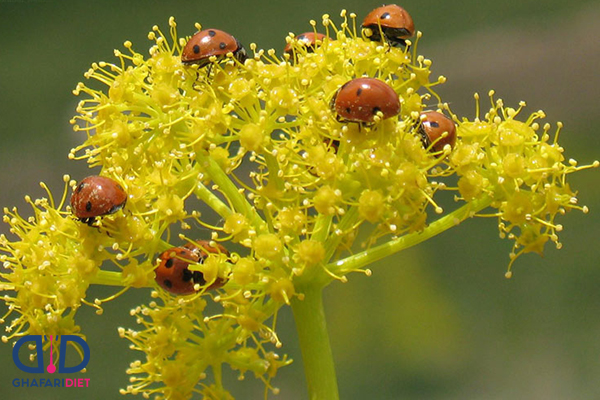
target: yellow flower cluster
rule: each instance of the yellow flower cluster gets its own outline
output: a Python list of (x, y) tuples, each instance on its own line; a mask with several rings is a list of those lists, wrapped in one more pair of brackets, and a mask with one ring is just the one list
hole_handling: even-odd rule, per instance
[[(8, 308), (7, 314), (0, 318), (0, 323), (5, 324), (6, 335), (1, 336), (3, 342), (15, 341), (23, 335), (76, 335), (85, 337), (75, 319), (79, 307), (83, 304), (96, 308), (96, 314), (102, 314), (102, 303), (116, 297), (119, 293), (104, 299), (89, 299), (86, 293), (89, 286), (99, 281), (105, 284), (126, 287), (139, 287), (148, 285), (152, 270), (138, 269), (136, 259), (130, 259), (122, 268), (123, 273), (115, 280), (110, 272), (99, 269), (104, 262), (119, 266), (123, 257), (115, 240), (107, 233), (112, 225), (109, 217), (105, 222), (106, 233), (100, 235), (95, 228), (76, 221), (64, 206), (67, 197), (69, 185), (74, 186), (75, 182), (65, 175), (65, 185), (61, 200), (58, 205), (44, 183), (40, 185), (46, 190), (48, 197), (35, 200), (26, 195), (24, 200), (32, 206), (33, 216), (23, 218), (15, 207), (11, 210), (4, 208), (3, 221), (10, 225), (10, 237), (0, 234), (0, 259), (2, 266), (0, 273), (0, 289), (3, 293), (2, 298)], [(58, 353), (58, 346), (54, 346), (53, 350)], [(30, 358), (35, 358), (36, 353), (32, 352)], [(15, 314), (14, 318), (7, 320)]]
[[(208, 66), (181, 64), (181, 54), (186, 40), (178, 36), (174, 19), (169, 20), (169, 36), (154, 27), (148, 38), (155, 42), (147, 58), (126, 41), (124, 52), (116, 50), (117, 63), (95, 62), (85, 76), (94, 83), (78, 85), (73, 93), (84, 96), (72, 121), (74, 129), (87, 135), (85, 142), (70, 152), (71, 159), (86, 159), (90, 167), (101, 167), (101, 175), (115, 179), (129, 195), (125, 209), (97, 220), (93, 227), (74, 220), (65, 204), (67, 184), (60, 205), (51, 198), (32, 201), (35, 216), (25, 220), (14, 210), (4, 212), (16, 240), (0, 237), (1, 288), (14, 294), (2, 298), (19, 317), (7, 324), (8, 340), (20, 335), (79, 333), (73, 317), (81, 302), (100, 308), (103, 300), (87, 301), (85, 292), (90, 284), (155, 288), (152, 301), (131, 311), (140, 330), (119, 328), (120, 335), (130, 340), (134, 349), (144, 352), (147, 359), (130, 365), (131, 384), (121, 392), (172, 399), (186, 399), (196, 392), (208, 398), (230, 398), (221, 381), (223, 364), (243, 373), (250, 371), (264, 381), (268, 390), (278, 392), (269, 382), (288, 361), (268, 348), (282, 346), (275, 332), (277, 312), (281, 306), (303, 298), (306, 287), (322, 287), (354, 270), (369, 274), (368, 264), (450, 228), (469, 216), (497, 216), (501, 233), (516, 242), (508, 270), (519, 253), (540, 252), (548, 239), (558, 245), (556, 216), (574, 208), (584, 211), (564, 177), (582, 168), (573, 159), (565, 164), (557, 133), (551, 138), (549, 124), (539, 127), (540, 111), (519, 122), (523, 105), (514, 110), (493, 99), (489, 111), (470, 122), (453, 114), (432, 89), (446, 78), (430, 79), (431, 61), (417, 54), (417, 42), (401, 46), (368, 40), (356, 25), (356, 16), (342, 11), (339, 27), (325, 14), (322, 23), (325, 37), (309, 49), (292, 35), (287, 38), (291, 51), (282, 55), (250, 45), (251, 54), (245, 62), (230, 54), (223, 60), (212, 57)], [(400, 99), (400, 114), (386, 120), (378, 113), (371, 124), (341, 121), (330, 105), (340, 86), (357, 77), (374, 77), (390, 86)], [(199, 227), (211, 234), (204, 238), (224, 245), (231, 254), (210, 254), (189, 265), (189, 273), (201, 272), (206, 284), (194, 283), (195, 294), (180, 296), (166, 292), (153, 282), (158, 255), (173, 247), (194, 244)], [(423, 143), (420, 127), (422, 110), (434, 107), (450, 115), (457, 127), (458, 142), (436, 153)], [(446, 212), (433, 199), (439, 191), (453, 191), (458, 205), (456, 211)], [(221, 306), (220, 311), (206, 317), (207, 298)], [(208, 291), (208, 285), (218, 279), (226, 283), (221, 289)], [(363, 251), (354, 255), (356, 237), (363, 239)], [(198, 199), (212, 211), (197, 210)], [(490, 206), (496, 211), (482, 214)]]
[(554, 136), (550, 135), (551, 124), (540, 125), (537, 120), (546, 117), (543, 111), (533, 112), (524, 122), (517, 119), (526, 103), (521, 102), (518, 109), (505, 107), (501, 100), (493, 101), (493, 90), (490, 94), (491, 108), (480, 121), (479, 114), (474, 122), (464, 121), (459, 125), (460, 143), (449, 158), (451, 167), (459, 177), (458, 188), (461, 200), (469, 201), (487, 195), (491, 200), (490, 205), (498, 212), (484, 215), (498, 216), (500, 236), (515, 240), (507, 277), (513, 276), (510, 268), (518, 255), (529, 252), (543, 253), (544, 244), (549, 240), (555, 243), (557, 248), (561, 247), (557, 233), (562, 230), (562, 225), (555, 223), (556, 216), (575, 208), (587, 214), (588, 207), (578, 205), (576, 194), (566, 181), (566, 175), (582, 169), (599, 166), (596, 160), (592, 165), (580, 166), (574, 159), (569, 159), (568, 164), (564, 163), (563, 149), (558, 143), (559, 133), (563, 124), (559, 123)]
[[(207, 301), (197, 296), (186, 301), (156, 291), (153, 296), (161, 298), (162, 305), (154, 301), (130, 311), (144, 329), (138, 330), (119, 328), (119, 334), (132, 342), (132, 349), (146, 352), (147, 361), (137, 361), (131, 364), (128, 373), (135, 375), (130, 379), (131, 385), (120, 392), (135, 394), (142, 393), (146, 395), (157, 394), (158, 398), (187, 399), (194, 393), (202, 393), (205, 397), (218, 399), (231, 398), (222, 385), (222, 365), (226, 364), (240, 373), (240, 380), (248, 370), (263, 380), (267, 388), (277, 392), (270, 384), (270, 379), (276, 374), (277, 369), (290, 363), (286, 357), (280, 358), (275, 352), (266, 350), (263, 344), (272, 342), (281, 347), (274, 331), (263, 324), (264, 320), (274, 314), (279, 306), (274, 300), (258, 302), (245, 298), (222, 300), (224, 311), (223, 315), (208, 317), (203, 316)], [(203, 384), (201, 388), (197, 387), (198, 382), (206, 379), (206, 370), (208, 366), (212, 368), (215, 384)]]
[[(77, 222), (63, 215), (56, 208), (52, 198), (33, 201), (27, 196), (26, 201), (33, 207), (34, 215), (26, 219), (20, 216), (16, 209), (4, 209), (4, 222), (11, 224), (11, 233), (20, 239), (11, 242), (5, 235), (0, 236), (0, 259), (3, 264), (0, 287), (4, 292), (9, 291), (15, 294), (4, 294), (3, 299), (9, 309), (9, 314), (16, 312), (21, 315), (7, 323), (6, 332), (10, 334), (2, 337), (3, 343), (25, 334), (79, 334), (79, 327), (75, 325), (74, 316), (83, 298), (93, 276), (102, 260), (102, 244), (78, 240), (78, 231)], [(66, 184), (63, 200), (67, 193)]]

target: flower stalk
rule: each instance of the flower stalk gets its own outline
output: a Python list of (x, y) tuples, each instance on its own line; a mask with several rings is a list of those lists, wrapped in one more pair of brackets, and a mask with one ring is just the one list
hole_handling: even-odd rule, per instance
[(91, 280), (91, 284), (98, 285), (111, 286), (124, 287), (124, 280), (123, 273), (119, 272), (113, 271), (98, 270), (94, 277)]
[(303, 294), (302, 299), (294, 298), (291, 303), (298, 334), (308, 391), (310, 400), (328, 399), (333, 400), (339, 399), (338, 387), (332, 350), (326, 324), (326, 318), (323, 306), (323, 288), (319, 286), (309, 285), (300, 289)]
[(324, 267), (336, 271), (341, 274), (345, 274), (349, 271), (359, 270), (377, 261), (402, 251), (416, 245), (458, 225), (466, 219), (473, 216), (476, 213), (490, 206), (493, 200), (489, 197), (483, 197), (467, 204), (428, 225), (423, 231), (405, 235), (364, 251), (353, 255), (341, 260), (335, 261)]

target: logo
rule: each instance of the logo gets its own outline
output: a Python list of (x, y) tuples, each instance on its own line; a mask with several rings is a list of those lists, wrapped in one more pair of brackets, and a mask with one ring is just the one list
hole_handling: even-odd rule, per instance
[[(59, 336), (26, 335), (18, 340), (13, 348), (12, 356), (15, 365), (23, 372), (35, 374), (41, 374), (45, 372), (52, 374), (56, 372), (61, 373), (76, 373), (81, 371), (88, 365), (90, 358), (90, 349), (88, 345), (81, 337), (74, 335), (61, 335), (60, 338), (58, 368), (56, 366), (53, 359), (54, 349), (54, 342)], [(28, 379), (23, 379), (15, 378), (12, 383), (16, 387), (89, 387), (89, 379), (71, 379), (67, 378), (61, 379)], [(37, 366), (26, 366), (19, 358), (19, 351), (23, 345), (30, 342), (34, 342), (37, 362)], [(70, 342), (77, 345), (83, 354), (83, 358), (79, 364), (74, 366), (66, 366), (65, 363), (67, 351), (67, 343)], [(44, 368), (43, 338), (50, 341), (50, 357), (48, 365)]]

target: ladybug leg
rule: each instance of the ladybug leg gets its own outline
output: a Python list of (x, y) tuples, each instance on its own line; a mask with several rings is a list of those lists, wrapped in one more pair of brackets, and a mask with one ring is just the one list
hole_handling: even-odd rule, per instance
[(92, 227), (96, 226), (93, 224), (96, 222), (96, 218), (94, 217), (90, 217), (86, 218), (82, 218), (81, 221), (81, 222), (86, 224), (91, 227)]
[(392, 48), (398, 48), (405, 47), (405, 44), (403, 40), (402, 43), (401, 43), (390, 40), (387, 36), (388, 35), (382, 35), (382, 41), (387, 44), (387, 48), (386, 53), (391, 51)]
[(332, 148), (335, 154), (336, 154), (339, 147), (341, 141), (329, 138), (325, 138), (324, 142), (327, 146), (328, 148)]
[(386, 44), (387, 44), (387, 48), (386, 53), (390, 52), (393, 47), (394, 47), (394, 43), (391, 41), (385, 36), (382, 37), (385, 39), (383, 39)]
[[(391, 47), (399, 48), (408, 50), (410, 48), (409, 44), (408, 46), (405, 39), (399, 39), (398, 41), (390, 42), (389, 41), (390, 47), (391, 50)], [(388, 50), (389, 52), (389, 49)]]
[(419, 124), (417, 129), (416, 130), (417, 134), (420, 138), (422, 142), (424, 148), (427, 149), (430, 147), (431, 143), (428, 136), (423, 128), (422, 124)]
[(113, 236), (107, 231), (102, 230), (101, 227), (101, 222), (99, 218), (95, 217), (91, 217), (87, 218), (81, 219), (82, 222), (93, 228), (95, 228), (101, 233), (106, 233), (109, 237)]
[(195, 74), (194, 84), (200, 81), (201, 79), (201, 75), (200, 71), (202, 68), (196, 64), (196, 66), (190, 69), (193, 69), (193, 73)]
[(378, 24), (378, 30), (377, 39), (382, 41), (381, 42), (388, 45), (386, 52), (389, 52), (393, 46), (393, 42), (389, 40), (381, 25)]
[(96, 217), (86, 217), (84, 218), (76, 218), (78, 221), (89, 226), (90, 227), (94, 227), (98, 228), (97, 220)]
[[(88, 220), (87, 225), (89, 226), (97, 229), (99, 233), (105, 233), (101, 230), (101, 226), (100, 221), (98, 218), (88, 218)], [(111, 236), (107, 231), (106, 233), (110, 236)]]

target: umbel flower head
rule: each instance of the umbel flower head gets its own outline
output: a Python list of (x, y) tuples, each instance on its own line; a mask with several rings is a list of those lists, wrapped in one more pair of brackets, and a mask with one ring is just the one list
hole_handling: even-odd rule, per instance
[[(74, 129), (86, 135), (84, 142), (69, 153), (71, 159), (86, 159), (90, 167), (100, 167), (100, 175), (113, 179), (128, 195), (125, 207), (82, 223), (65, 204), (68, 188), (77, 186), (68, 176), (61, 202), (55, 205), (52, 196), (31, 202), (35, 215), (25, 219), (15, 210), (5, 210), (4, 221), (11, 225), (11, 237), (0, 236), (2, 268), (0, 280), (9, 312), (4, 318), (9, 341), (26, 334), (69, 334), (81, 332), (73, 317), (81, 304), (92, 305), (101, 314), (103, 299), (89, 300), (85, 291), (93, 283), (131, 288), (154, 287), (148, 303), (131, 311), (138, 328), (119, 328), (119, 334), (131, 341), (131, 348), (145, 353), (145, 358), (129, 365), (130, 384), (121, 392), (168, 399), (186, 399), (199, 392), (207, 399), (232, 398), (222, 383), (224, 365), (238, 372), (242, 379), (248, 371), (265, 383), (267, 393), (279, 391), (270, 383), (279, 368), (292, 361), (274, 352), (283, 345), (276, 334), (277, 311), (284, 305), (302, 304), (307, 294), (355, 271), (370, 274), (369, 263), (419, 243), (474, 216), (496, 217), (501, 237), (514, 240), (507, 277), (517, 256), (529, 252), (542, 253), (548, 240), (559, 246), (557, 217), (574, 208), (587, 213), (566, 181), (566, 175), (588, 167), (566, 159), (558, 142), (561, 123), (553, 130), (541, 110), (526, 115), (523, 103), (509, 108), (490, 91), (490, 106), (482, 112), (478, 95), (474, 121), (455, 115), (433, 90), (445, 77), (430, 78), (431, 61), (417, 53), (418, 31), (414, 43), (405, 35), (388, 41), (384, 25), (361, 30), (354, 15), (342, 11), (339, 24), (324, 14), (320, 28), (311, 20), (312, 33), (288, 36), (285, 53), (260, 50), (252, 43), (247, 54), (239, 42), (221, 31), (196, 29), (206, 37), (223, 37), (222, 52), (213, 52), (197, 64), (182, 51), (203, 54), (201, 49), (184, 50), (189, 38), (179, 36), (174, 19), (170, 18), (168, 36), (155, 26), (148, 36), (154, 43), (147, 56), (137, 51), (128, 40), (113, 62), (95, 62), (85, 76), (90, 82), (78, 84), (74, 93), (82, 97), (72, 122)], [(457, 204), (450, 212), (439, 206), (436, 198), (450, 194)], [(387, 95), (372, 96), (376, 89)]]

